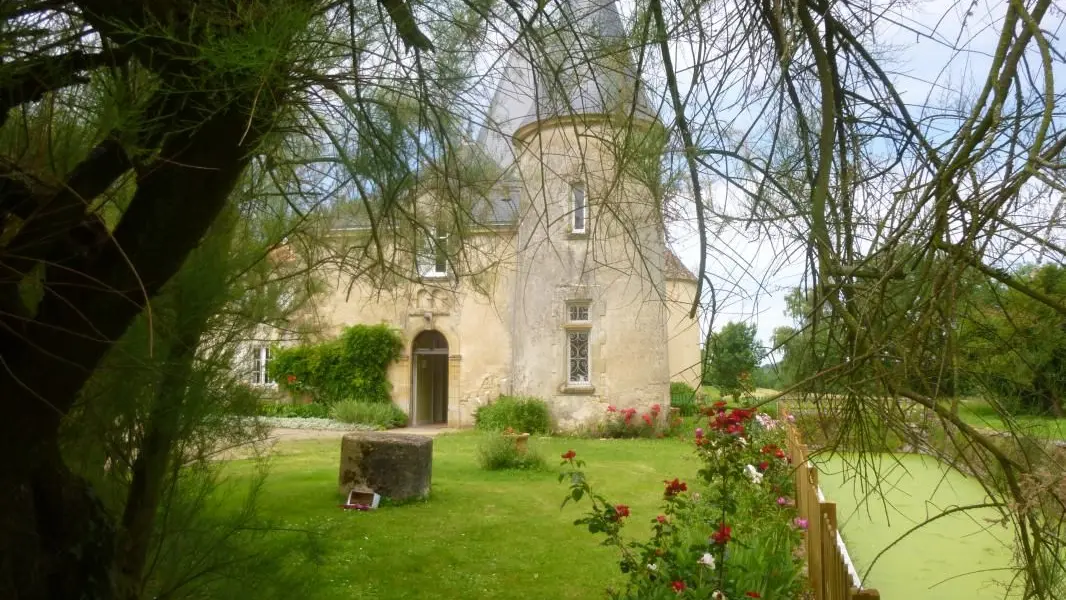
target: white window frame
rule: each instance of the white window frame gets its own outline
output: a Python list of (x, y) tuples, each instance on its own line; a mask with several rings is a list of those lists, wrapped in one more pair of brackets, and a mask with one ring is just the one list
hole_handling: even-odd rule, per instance
[(419, 275), (423, 278), (443, 278), (448, 277), (448, 269), (446, 247), (448, 237), (447, 233), (440, 234), (438, 227), (431, 227), (428, 239), (433, 241), (424, 243), (418, 254), (418, 267)]
[(588, 229), (589, 214), (588, 199), (584, 185), (580, 183), (575, 183), (571, 185), (570, 196), (570, 202), (571, 216), (570, 221), (571, 233), (580, 234), (586, 234)]
[[(591, 368), (591, 316), (591, 303), (586, 301), (568, 302), (566, 306), (566, 362), (567, 386), (580, 387), (592, 387)], [(579, 336), (583, 336), (585, 349), (584, 354), (584, 379), (574, 377), (574, 360), (573, 351), (575, 340)]]
[(273, 387), (277, 384), (269, 379), (268, 370), (268, 366), (270, 359), (270, 349), (269, 345), (263, 344), (252, 346), (249, 351), (250, 355), (249, 359), (250, 367), (248, 380), (251, 385), (259, 387)]

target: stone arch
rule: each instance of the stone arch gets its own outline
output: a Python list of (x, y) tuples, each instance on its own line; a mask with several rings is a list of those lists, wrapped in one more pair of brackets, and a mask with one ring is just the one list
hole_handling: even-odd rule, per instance
[(453, 402), (452, 397), (453, 380), (456, 374), (449, 356), (450, 348), (447, 337), (438, 329), (427, 328), (418, 332), (411, 340), (411, 394), (409, 410), (409, 419), (412, 425), (446, 424), (449, 420), (449, 404)]

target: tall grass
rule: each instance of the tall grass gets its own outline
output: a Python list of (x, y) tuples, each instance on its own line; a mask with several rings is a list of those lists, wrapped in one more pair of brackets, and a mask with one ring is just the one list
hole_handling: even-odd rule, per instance
[(333, 419), (347, 423), (368, 425), (383, 429), (397, 428), (406, 426), (408, 418), (406, 414), (392, 403), (364, 402), (353, 400), (344, 400), (333, 405), (330, 410), (330, 415)]

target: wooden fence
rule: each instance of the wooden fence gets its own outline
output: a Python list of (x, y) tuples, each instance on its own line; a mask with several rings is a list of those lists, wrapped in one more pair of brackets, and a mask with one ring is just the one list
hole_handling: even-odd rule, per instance
[(792, 461), (796, 491), (796, 506), (799, 517), (807, 521), (806, 554), (808, 565), (808, 577), (812, 587), (814, 600), (876, 600), (881, 597), (875, 589), (861, 589), (860, 580), (837, 528), (836, 503), (826, 502), (819, 487), (817, 468), (810, 462), (808, 449), (787, 417), (789, 413), (784, 405), (779, 405), (779, 414), (786, 429), (787, 451)]

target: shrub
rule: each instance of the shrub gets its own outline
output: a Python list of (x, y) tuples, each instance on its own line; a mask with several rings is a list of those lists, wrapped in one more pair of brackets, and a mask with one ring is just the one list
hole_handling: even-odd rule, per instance
[(390, 402), (386, 404), (364, 402), (350, 399), (335, 403), (330, 409), (330, 418), (347, 423), (370, 425), (384, 429), (396, 428), (406, 426), (408, 417), (402, 410)]
[(329, 407), (323, 404), (312, 403), (305, 404), (264, 403), (259, 405), (258, 410), (258, 415), (266, 417), (293, 418), (328, 418), (329, 414)]
[(476, 427), (483, 430), (496, 431), (511, 429), (518, 432), (533, 433), (550, 433), (552, 426), (550, 410), (546, 402), (536, 398), (504, 396), (500, 396), (495, 402), (478, 408), (474, 415)]
[(269, 365), (269, 374), (282, 390), (291, 393), (310, 392), (316, 401), (330, 404), (343, 399), (353, 398), (363, 402), (391, 403), (390, 386), (387, 375), (388, 366), (400, 356), (404, 344), (399, 334), (385, 325), (356, 325), (345, 329), (339, 338), (318, 344), (275, 349)]
[(626, 408), (618, 409), (613, 406), (608, 406), (605, 417), (594, 431), (598, 437), (617, 438), (659, 438), (672, 435), (678, 431), (682, 424), (681, 419), (678, 417), (667, 423), (669, 416), (662, 413), (662, 407), (658, 404), (653, 404), (647, 412), (638, 415), (637, 408)]
[(699, 405), (703, 400), (702, 395), (688, 384), (684, 382), (671, 382), (670, 387), (671, 407), (678, 408), (681, 416), (693, 416), (699, 412)]
[(544, 458), (533, 447), (528, 447), (524, 455), (518, 452), (514, 439), (503, 435), (489, 435), (478, 447), (478, 457), (481, 468), (488, 470), (503, 470), (508, 469), (531, 470), (540, 470), (546, 467)]
[[(562, 455), (564, 470), (559, 479), (569, 485), (564, 503), (584, 501), (590, 504), (587, 514), (573, 523), (606, 538), (601, 545), (616, 548), (625, 579), (622, 589), (615, 588), (611, 597), (628, 599), (673, 598), (680, 594), (693, 598), (764, 598), (768, 600), (792, 600), (803, 596), (802, 557), (796, 554), (802, 543), (806, 523), (796, 519), (792, 471), (782, 447), (785, 443), (784, 428), (769, 416), (742, 409), (716, 408), (707, 426), (696, 431), (694, 451), (700, 463), (701, 484), (666, 477), (660, 510), (646, 514), (596, 493), (584, 471), (585, 463), (572, 450)], [(635, 539), (621, 532), (631, 520), (634, 524), (652, 522), (651, 537)]]

